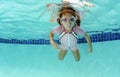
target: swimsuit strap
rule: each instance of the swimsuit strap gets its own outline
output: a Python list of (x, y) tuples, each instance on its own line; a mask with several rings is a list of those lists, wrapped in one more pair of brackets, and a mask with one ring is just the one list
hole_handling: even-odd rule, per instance
[(61, 33), (59, 35), (59, 39), (60, 39), (68, 32), (66, 32), (64, 27), (61, 25), (60, 24), (61, 28)]
[(78, 39), (78, 36), (73, 30), (71, 34), (77, 39)]

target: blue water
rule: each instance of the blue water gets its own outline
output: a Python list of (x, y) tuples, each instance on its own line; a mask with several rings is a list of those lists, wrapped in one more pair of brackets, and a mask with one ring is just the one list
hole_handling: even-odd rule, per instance
[(68, 52), (64, 60), (63, 61), (59, 61), (58, 58), (57, 53), (58, 55), (58, 51), (53, 48), (49, 45), (45, 45), (41, 46), (37, 45), (20, 45), (4, 44), (0, 44), (0, 77), (120, 77), (120, 65), (119, 67), (120, 62), (120, 58), (119, 53), (120, 55), (120, 50), (119, 45), (120, 47), (120, 42), (119, 40), (117, 41), (105, 42), (97, 43), (93, 43), (93, 53), (89, 54), (88, 53), (87, 48), (87, 44), (82, 44), (78, 45), (80, 46), (81, 59), (80, 62), (76, 62), (71, 52)]
[[(58, 51), (54, 49), (51, 45), (47, 44), (39, 45), (30, 44), (32, 45), (24, 44), (12, 44), (0, 43), (0, 77), (120, 77), (120, 55), (119, 57), (120, 51), (120, 40), (108, 40), (110, 41), (96, 42), (92, 43), (93, 45), (93, 52), (89, 55), (87, 50), (88, 46), (87, 43), (80, 43), (79, 45), (81, 58), (79, 62), (76, 62), (71, 52), (69, 51), (63, 61), (59, 61), (58, 58)], [(39, 39), (49, 39), (48, 36), (49, 32), (53, 27), (57, 25), (57, 23), (51, 23), (49, 22), (50, 14), (46, 12), (40, 19), (40, 14), (44, 11), (46, 3), (55, 2), (59, 4), (60, 0), (54, 0), (56, 1), (48, 0), (28, 0), (30, 1), (24, 0), (25, 1), (17, 0), (0, 0), (0, 38), (5, 39), (16, 39), (20, 40)], [(106, 30), (108, 30), (105, 32), (109, 32), (116, 33), (115, 31), (111, 31), (111, 29), (115, 29), (119, 30), (116, 32), (120, 33), (120, 21), (119, 23), (120, 18), (119, 13), (120, 15), (120, 9), (119, 11), (120, 4), (118, 0), (99, 0), (101, 1), (95, 0), (91, 0), (95, 5), (95, 7), (91, 8), (87, 8), (91, 11), (87, 13), (86, 13), (82, 21), (81, 27), (87, 31), (88, 32), (94, 32), (91, 34), (96, 34), (96, 31), (100, 32)], [(119, 38), (119, 34), (117, 37)]]

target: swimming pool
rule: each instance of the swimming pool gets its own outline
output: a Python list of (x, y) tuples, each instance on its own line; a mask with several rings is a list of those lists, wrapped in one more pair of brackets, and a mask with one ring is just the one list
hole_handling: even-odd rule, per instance
[[(90, 34), (93, 46), (93, 52), (89, 55), (87, 49), (88, 46), (84, 38), (81, 37), (78, 42), (79, 44), (81, 58), (79, 62), (75, 62), (72, 53), (69, 51), (63, 61), (59, 61), (57, 56), (58, 52), (58, 51), (53, 48), (49, 43), (48, 33), (53, 27), (57, 25), (57, 23), (53, 24), (49, 22), (49, 14), (45, 14), (42, 18), (39, 18), (40, 12), (44, 10), (44, 5), (48, 2), (52, 2), (52, 0), (47, 1), (35, 1), (31, 0), (28, 2), (29, 1), (13, 0), (12, 1), (6, 0), (7, 1), (1, 0), (0, 3), (1, 7), (0, 8), (0, 40), (0, 77), (120, 77), (120, 65), (119, 67), (120, 62), (119, 58), (120, 50), (119, 45), (120, 47), (120, 25), (119, 20), (120, 16), (117, 14), (119, 14), (119, 10), (120, 4), (115, 1), (110, 1), (106, 0), (105, 2), (92, 0), (92, 2), (96, 4), (96, 7), (91, 9), (90, 8), (91, 12), (86, 14), (85, 18), (83, 20), (81, 27), (87, 31)], [(110, 4), (115, 4), (115, 6), (111, 6)], [(61, 2), (57, 0), (56, 0), (55, 2)]]

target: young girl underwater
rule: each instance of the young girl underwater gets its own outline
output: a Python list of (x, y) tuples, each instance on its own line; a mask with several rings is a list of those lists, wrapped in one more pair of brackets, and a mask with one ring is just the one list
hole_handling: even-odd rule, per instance
[[(69, 6), (69, 3), (65, 3), (65, 5), (64, 3), (58, 11), (57, 16), (57, 21), (59, 25), (59, 26), (54, 27), (52, 31), (51, 30), (49, 35), (50, 39), (50, 42), (53, 47), (59, 50), (59, 52), (58, 56), (59, 60), (63, 60), (68, 50), (71, 50), (76, 61), (79, 61), (80, 59), (80, 55), (79, 51), (80, 53), (79, 48), (77, 43), (78, 37), (78, 35), (83, 35), (85, 38), (89, 46), (89, 50), (87, 51), (92, 52), (92, 46), (90, 38), (86, 32), (82, 29), (80, 27), (80, 15), (73, 7)], [(54, 40), (54, 36), (55, 34), (59, 34), (59, 38), (60, 44), (59, 46)]]

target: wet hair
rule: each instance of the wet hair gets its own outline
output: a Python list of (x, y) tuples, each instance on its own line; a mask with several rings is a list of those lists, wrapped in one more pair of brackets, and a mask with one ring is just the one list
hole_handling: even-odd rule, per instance
[(78, 26), (80, 26), (81, 20), (80, 21), (80, 16), (76, 14), (77, 12), (71, 7), (62, 7), (59, 11), (59, 19), (58, 17), (57, 21), (61, 26), (61, 22), (60, 19), (64, 13), (65, 14), (68, 13), (74, 15), (72, 16), (77, 16), (77, 18), (76, 22)]

